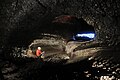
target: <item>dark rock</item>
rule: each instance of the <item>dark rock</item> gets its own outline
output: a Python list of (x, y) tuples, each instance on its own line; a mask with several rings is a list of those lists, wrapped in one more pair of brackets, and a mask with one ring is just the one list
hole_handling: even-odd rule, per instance
[[(19, 76), (16, 76), (18, 78), (13, 78), (17, 80), (22, 79), (22, 78), (26, 80), (29, 79), (33, 80), (37, 79), (37, 80), (41, 79), (40, 73), (42, 76), (46, 74), (46, 78), (45, 79), (53, 80), (54, 79), (62, 79), (70, 77), (72, 80), (75, 79), (95, 79), (95, 76), (99, 77), (103, 75), (110, 74), (114, 75), (118, 80), (119, 76), (119, 72), (114, 71), (120, 67), (115, 67), (116, 63), (120, 64), (119, 63), (119, 58), (120, 58), (119, 54), (120, 48), (119, 50), (120, 44), (120, 15), (120, 1), (118, 0), (106, 0), (108, 1), (100, 0), (48, 0), (2, 0), (0, 3), (0, 47), (3, 49), (0, 49), (0, 59), (2, 63), (7, 65), (6, 61), (10, 62), (18, 68), (20, 68), (16, 71), (11, 74), (9, 74), (14, 76), (13, 74), (19, 73)], [(37, 39), (41, 39), (46, 36), (41, 35), (45, 33), (52, 35), (57, 35), (57, 39), (59, 39), (66, 42), (72, 37), (75, 32), (86, 30), (86, 25), (90, 27), (88, 30), (94, 29), (96, 34), (96, 38), (93, 40), (98, 43), (96, 45), (87, 43), (85, 44), (80, 44), (84, 46), (79, 46), (74, 50), (76, 51), (80, 51), (81, 47), (83, 51), (84, 49), (88, 48), (101, 46), (101, 50), (94, 55), (95, 59), (93, 59), (93, 61), (88, 62), (90, 61), (85, 60), (86, 58), (81, 61), (78, 61), (78, 63), (73, 63), (73, 65), (67, 65), (63, 67), (63, 66), (59, 68), (59, 66), (50, 67), (50, 64), (44, 64), (38, 62), (43, 60), (41, 60), (37, 59), (38, 61), (37, 63), (35, 59), (29, 58), (24, 58), (19, 54), (21, 54), (21, 50), (15, 50), (15, 52), (11, 51), (13, 47), (26, 47), (26, 50), (30, 44), (31, 44), (33, 40)], [(87, 69), (92, 70), (91, 73), (86, 74), (90, 78), (86, 78), (84, 71), (89, 70)], [(92, 68), (92, 63), (96, 62), (97, 61), (96, 66), (103, 67), (101, 68)], [(107, 64), (102, 66), (101, 65), (105, 62), (101, 62), (104, 60), (109, 60), (109, 62), (104, 64)], [(67, 17), (68, 20), (66, 20), (65, 17), (66, 16), (72, 16), (76, 19), (74, 21), (73, 18), (69, 18)], [(110, 68), (113, 68), (112, 71), (107, 71), (108, 63)], [(11, 53), (16, 55), (21, 57), (11, 57), (10, 56)], [(62, 16), (65, 15), (63, 18), (59, 16)], [(1, 76), (0, 77), (0, 78), (4, 76), (6, 76), (5, 75)], [(41, 67), (44, 65), (45, 68)], [(104, 71), (103, 68), (107, 70)], [(66, 75), (69, 73), (69, 76)], [(1, 70), (0, 74), (2, 74)], [(8, 76), (5, 77), (9, 77), (9, 75)], [(50, 71), (50, 76), (49, 74)], [(36, 74), (38, 75), (33, 75)]]

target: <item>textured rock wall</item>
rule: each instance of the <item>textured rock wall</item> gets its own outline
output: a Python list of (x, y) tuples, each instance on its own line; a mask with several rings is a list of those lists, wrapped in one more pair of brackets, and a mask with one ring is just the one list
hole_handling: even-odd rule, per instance
[[(97, 34), (97, 36), (96, 40), (101, 42), (102, 40), (105, 44), (106, 42), (106, 46), (115, 46), (120, 45), (120, 31), (119, 33), (120, 29), (120, 1), (118, 0), (71, 0), (1, 0), (0, 3), (0, 49), (1, 47), (2, 46), (7, 45), (14, 43), (21, 43), (28, 42), (29, 44), (29, 40), (39, 37), (40, 32), (44, 32), (51, 33), (50, 28), (49, 26), (54, 17), (62, 15), (71, 15), (75, 16), (79, 18), (83, 18), (86, 22), (94, 27)], [(43, 75), (45, 74), (41, 73), (43, 72), (47, 70), (39, 71), (41, 64), (41, 63), (35, 61), (36, 63), (29, 63), (24, 66), (19, 67), (22, 68), (17, 70), (14, 67), (15, 71), (13, 69), (13, 74), (15, 73), (19, 73), (27, 79), (30, 78), (26, 76), (30, 76), (36, 79), (38, 78), (39, 80), (39, 75), (33, 76), (34, 73), (40, 73)], [(2, 68), (12, 69), (10, 68), (15, 66), (9, 61), (5, 61), (4, 57), (2, 57), (3, 55), (1, 49), (0, 52), (0, 67), (5, 65), (6, 64), (10, 64), (5, 67)], [(64, 70), (59, 73), (58, 68), (56, 72), (56, 73), (61, 74), (63, 75), (63, 71), (64, 73), (66, 78), (70, 77), (74, 77), (65, 75), (70, 72), (68, 71), (72, 72), (70, 74), (72, 75), (74, 70), (65, 68), (66, 72)], [(9, 76), (9, 71), (8, 69), (8, 74), (4, 73), (8, 79), (8, 77), (12, 77), (11, 79), (15, 78), (13, 77), (16, 77), (16, 80), (18, 80), (17, 78), (21, 77), (20, 76), (19, 74), (14, 74), (16, 75)], [(49, 69), (52, 74), (50, 76), (49, 76), (48, 72), (46, 72), (48, 77), (45, 78), (47, 78), (51, 77), (51, 76), (53, 73), (54, 75), (53, 70)], [(59, 31), (66, 30), (64, 27), (60, 29), (62, 30), (58, 30), (58, 32), (53, 33), (56, 34), (59, 32)], [(111, 52), (116, 52), (114, 51), (106, 51), (105, 58), (107, 54)], [(115, 58), (118, 57), (119, 51), (115, 56)], [(0, 70), (0, 80), (2, 76), (3, 77)], [(86, 64), (89, 64), (85, 62), (86, 63), (82, 68), (86, 67)], [(79, 71), (80, 70), (79, 66), (78, 69), (74, 71)], [(77, 72), (73, 75), (75, 76), (77, 75), (76, 73), (80, 74)], [(62, 34), (70, 34), (66, 32)], [(34, 72), (37, 70), (38, 68), (38, 72)], [(28, 72), (31, 71), (31, 72), (29, 75)], [(61, 80), (61, 76), (57, 76), (60, 78)], [(82, 73), (80, 78), (83, 76)], [(3, 65), (1, 64), (2, 62), (4, 63)], [(21, 62), (21, 65), (24, 65), (24, 63), (22, 64)], [(113, 53), (110, 55), (113, 56)], [(81, 65), (81, 64), (79, 65), (80, 67)], [(95, 71), (95, 69), (92, 70)], [(78, 65), (74, 65), (77, 66), (78, 66)], [(88, 70), (88, 65), (87, 68)], [(77, 67), (73, 68), (74, 69)], [(24, 71), (24, 75), (23, 73)]]
[[(57, 16), (61, 15), (65, 15), (65, 14), (69, 15), (73, 15), (79, 18), (83, 18), (87, 23), (94, 26), (97, 34), (97, 38), (98, 40), (102, 40), (106, 42), (110, 43), (110, 45), (114, 45), (119, 44), (119, 37), (120, 33), (119, 30), (120, 30), (119, 26), (119, 22), (120, 16), (119, 17), (120, 9), (120, 4), (119, 6), (120, 1), (118, 0), (106, 0), (108, 1), (100, 0), (99, 1), (97, 0), (74, 0), (48, 0), (50, 1), (44, 0), (9, 0), (11, 1), (6, 0), (2, 0), (0, 3), (0, 11), (1, 9), (0, 18), (1, 22), (0, 23), (0, 38), (1, 45), (5, 44), (9, 38), (15, 39), (16, 37), (12, 36), (11, 38), (10, 34), (19, 36), (17, 38), (22, 37), (23, 37), (24, 34), (18, 35), (21, 33), (25, 33), (26, 36), (29, 36), (28, 40), (32, 37), (33, 37), (36, 30), (38, 29), (42, 29), (42, 31), (46, 31), (46, 26), (47, 28), (49, 27), (44, 25), (49, 25), (52, 19)], [(14, 33), (17, 32), (17, 34)], [(30, 34), (32, 35), (29, 35)]]

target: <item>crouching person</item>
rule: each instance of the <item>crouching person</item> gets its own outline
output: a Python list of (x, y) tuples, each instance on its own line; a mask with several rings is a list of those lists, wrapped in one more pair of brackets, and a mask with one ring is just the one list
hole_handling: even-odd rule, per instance
[(36, 56), (40, 58), (44, 58), (43, 53), (45, 52), (41, 50), (41, 47), (38, 47), (36, 51)]

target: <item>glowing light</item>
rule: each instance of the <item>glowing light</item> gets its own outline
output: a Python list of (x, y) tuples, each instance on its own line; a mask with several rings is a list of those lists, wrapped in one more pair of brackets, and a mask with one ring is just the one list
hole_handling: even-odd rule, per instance
[(82, 33), (80, 34), (75, 35), (78, 37), (86, 37), (91, 38), (95, 38), (95, 33)]

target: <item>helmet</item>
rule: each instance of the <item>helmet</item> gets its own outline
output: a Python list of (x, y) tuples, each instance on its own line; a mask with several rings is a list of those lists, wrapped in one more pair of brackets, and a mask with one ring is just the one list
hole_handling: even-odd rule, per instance
[(41, 47), (38, 47), (39, 50), (41, 50)]

